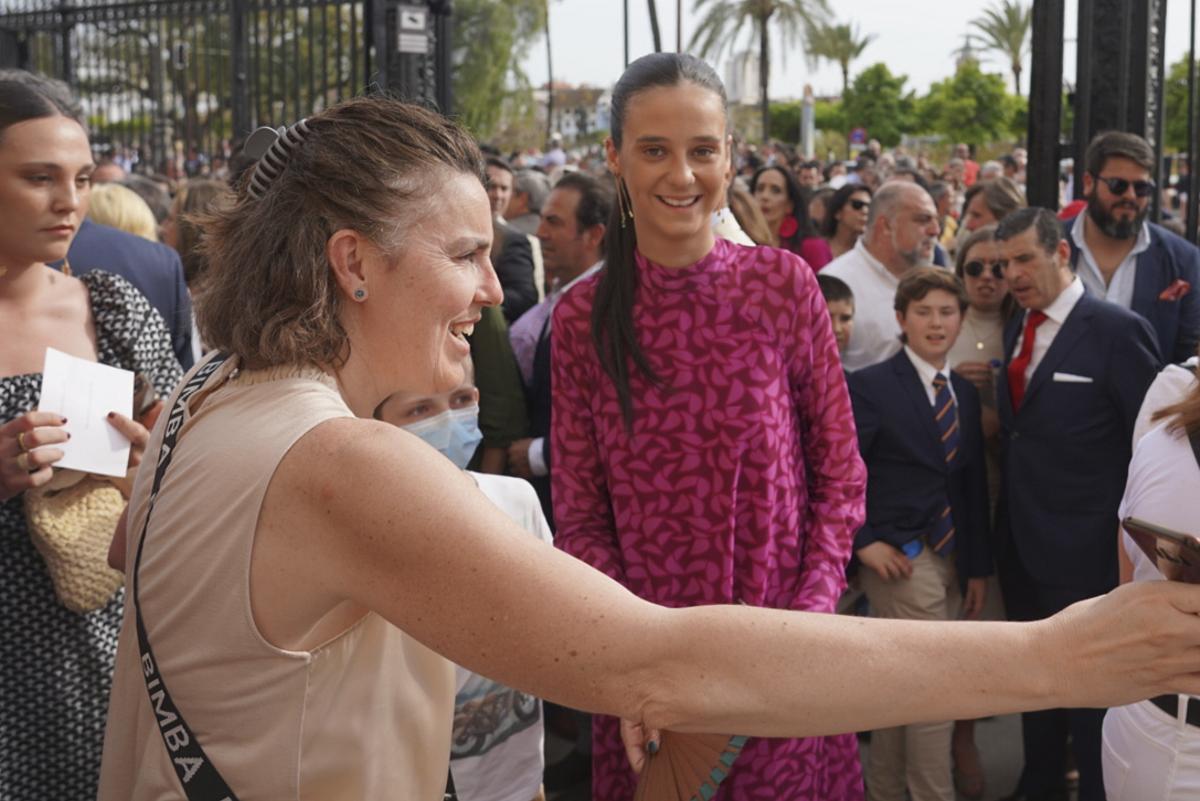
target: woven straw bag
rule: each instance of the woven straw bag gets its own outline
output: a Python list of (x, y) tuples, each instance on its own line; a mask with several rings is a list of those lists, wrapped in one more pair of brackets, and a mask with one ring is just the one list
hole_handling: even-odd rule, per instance
[(32, 540), (45, 561), (58, 598), (67, 608), (80, 613), (94, 611), (105, 606), (123, 583), (123, 574), (111, 568), (107, 560), (109, 546), (126, 502), (120, 491), (108, 480), (77, 471), (59, 470), (48, 485), (24, 492), (25, 509)]

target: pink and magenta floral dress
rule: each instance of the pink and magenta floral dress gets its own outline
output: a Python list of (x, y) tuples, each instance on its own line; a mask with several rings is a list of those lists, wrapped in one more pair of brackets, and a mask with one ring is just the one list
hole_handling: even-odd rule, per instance
[[(812, 270), (796, 255), (768, 247), (743, 247), (719, 238), (710, 254), (697, 263), (677, 270), (658, 266), (637, 255), (638, 279), (634, 316), (638, 339), (660, 382), (655, 385), (634, 369), (631, 379), (635, 418), (631, 434), (625, 429), (615, 388), (599, 364), (590, 333), (590, 311), (599, 275), (580, 283), (560, 301), (554, 316), (552, 346), (553, 381), (552, 474), (557, 546), (609, 575), (641, 597), (669, 607), (727, 603), (831, 613), (843, 589), (854, 533), (864, 521), (865, 470), (859, 455), (851, 407), (828, 314)], [(856, 739), (851, 735), (805, 739), (750, 739), (717, 799), (788, 801), (856, 801), (864, 796)], [(629, 801), (635, 786), (613, 718), (597, 716), (594, 726), (593, 801)]]

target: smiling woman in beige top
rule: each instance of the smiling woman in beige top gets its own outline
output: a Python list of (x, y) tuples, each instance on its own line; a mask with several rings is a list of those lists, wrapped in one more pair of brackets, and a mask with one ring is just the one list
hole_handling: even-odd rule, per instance
[[(240, 187), (236, 204), (208, 222), (210, 270), (199, 294), (199, 320), (206, 343), (229, 356), (186, 401), (183, 417), (163, 415), (146, 452), (157, 455), (165, 435), (177, 436), (145, 536), (136, 588), (153, 661), (139, 659), (134, 604), (126, 605), (105, 745), (100, 801), (186, 798), (181, 779), (194, 780), (177, 712), (238, 799), (438, 799), (447, 775), (453, 687), (451, 662), (564, 705), (619, 715), (652, 728), (772, 736), (802, 736), (1062, 705), (1104, 706), (1171, 691), (1200, 693), (1194, 674), (1200, 638), (1200, 588), (1139, 585), (1035, 624), (880, 621), (738, 607), (661, 608), (640, 600), (586, 565), (529, 537), (484, 498), (470, 479), (420, 439), (370, 418), (378, 403), (400, 387), (444, 390), (460, 382), (473, 322), (502, 296), (488, 258), (492, 227), (477, 148), (463, 130), (432, 112), (384, 98), (363, 98), (337, 105), (287, 130)], [(132, 582), (155, 471), (142, 469), (131, 500), (125, 558)], [(165, 710), (157, 682), (166, 682), (176, 712)], [(671, 181), (691, 180), (682, 162)]]

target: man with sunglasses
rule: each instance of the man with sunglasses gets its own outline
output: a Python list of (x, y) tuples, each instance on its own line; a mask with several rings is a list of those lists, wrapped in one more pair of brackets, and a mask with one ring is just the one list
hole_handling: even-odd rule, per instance
[(1150, 177), (1155, 158), (1153, 148), (1140, 136), (1122, 132), (1104, 132), (1093, 139), (1086, 154), (1083, 182), (1087, 211), (1068, 223), (1066, 231), (1071, 250), (1071, 260), (1085, 286), (1095, 296), (1128, 308), (1146, 318), (1154, 329), (1162, 355), (1169, 362), (1182, 362), (1195, 354), (1200, 335), (1200, 251), (1182, 238), (1147, 220), (1151, 199), (1157, 188)]

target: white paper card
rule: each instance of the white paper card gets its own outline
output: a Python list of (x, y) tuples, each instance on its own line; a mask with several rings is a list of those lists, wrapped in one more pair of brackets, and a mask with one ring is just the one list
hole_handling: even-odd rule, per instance
[(53, 466), (109, 476), (126, 476), (131, 443), (107, 422), (107, 414), (113, 410), (128, 417), (132, 416), (134, 373), (76, 357), (48, 347), (43, 372), (39, 410), (53, 412), (68, 418), (65, 427), (71, 438), (59, 446), (66, 455)]

